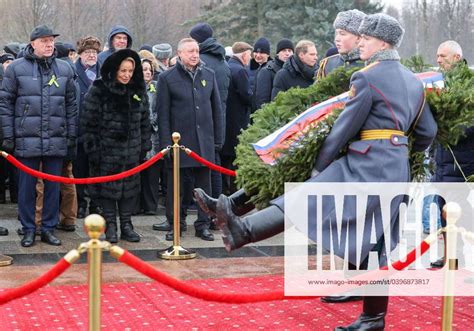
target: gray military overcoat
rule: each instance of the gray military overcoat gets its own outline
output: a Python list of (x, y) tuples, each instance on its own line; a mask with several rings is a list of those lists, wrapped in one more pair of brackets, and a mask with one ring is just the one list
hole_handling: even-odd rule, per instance
[[(411, 129), (418, 115), (421, 108), (423, 108), (412, 134), (413, 138), (413, 150), (422, 151), (430, 145), (437, 133), (437, 126), (428, 105), (424, 103), (424, 90), (422, 82), (417, 79), (414, 74), (396, 60), (387, 60), (374, 63), (353, 74), (351, 78), (351, 97), (336, 122), (320, 150), (315, 163), (315, 169), (320, 173), (309, 179), (308, 182), (406, 182), (410, 181), (410, 173), (407, 137), (393, 135), (391, 139), (359, 140), (360, 130), (386, 129), (399, 130), (408, 133)], [(367, 256), (373, 245), (369, 243), (363, 243), (360, 261), (348, 261), (355, 265), (359, 265)], [(284, 201), (283, 196), (271, 202), (284, 211)], [(349, 141), (355, 139), (348, 147), (348, 152), (337, 160), (340, 151)], [(398, 215), (392, 215), (391, 228), (398, 226)], [(392, 244), (398, 242), (398, 234), (393, 231), (391, 240)], [(348, 217), (348, 222), (356, 222), (356, 217)], [(323, 215), (323, 224), (328, 221), (328, 215)], [(316, 241), (315, 233), (310, 233), (310, 238)], [(343, 252), (337, 255), (343, 256)]]

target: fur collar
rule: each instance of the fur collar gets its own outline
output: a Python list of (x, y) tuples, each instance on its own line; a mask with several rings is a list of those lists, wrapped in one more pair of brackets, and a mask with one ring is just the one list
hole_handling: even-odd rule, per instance
[(382, 50), (377, 52), (370, 57), (367, 61), (366, 63), (367, 65), (377, 61), (387, 61), (385, 60), (399, 61), (400, 57), (397, 50), (393, 49), (385, 49), (387, 50)]
[(348, 54), (340, 54), (340, 55), (344, 62), (348, 61), (351, 62), (355, 61), (360, 60), (360, 52), (359, 48), (355, 48), (347, 53)]

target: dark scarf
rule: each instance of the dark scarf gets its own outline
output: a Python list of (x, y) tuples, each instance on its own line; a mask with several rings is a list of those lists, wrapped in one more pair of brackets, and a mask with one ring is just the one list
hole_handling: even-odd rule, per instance
[(293, 57), (299, 71), (305, 79), (309, 80), (313, 80), (317, 69), (317, 65), (315, 65), (311, 67), (305, 64), (300, 60), (299, 56), (295, 54)]

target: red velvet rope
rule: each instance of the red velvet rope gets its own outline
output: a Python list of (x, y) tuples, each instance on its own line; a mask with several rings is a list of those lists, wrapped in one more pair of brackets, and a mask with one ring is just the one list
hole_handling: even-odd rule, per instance
[(19, 287), (10, 289), (0, 293), (0, 305), (2, 305), (13, 300), (27, 295), (37, 290), (51, 282), (69, 268), (72, 265), (63, 258), (62, 258), (49, 270), (41, 276)]
[(284, 297), (284, 290), (270, 291), (272, 292), (253, 294), (221, 293), (213, 292), (195, 285), (175, 278), (155, 268), (127, 251), (119, 258), (119, 261), (126, 264), (141, 273), (176, 290), (194, 297), (209, 301), (229, 303), (245, 303), (269, 301), (288, 299), (301, 299), (301, 297)]
[[(155, 268), (127, 251), (122, 255), (118, 260), (154, 280), (164, 284), (178, 291), (197, 298), (209, 301), (228, 303), (251, 303), (268, 301), (309, 298), (307, 297), (289, 296), (285, 296), (283, 290), (279, 290), (260, 293), (253, 293), (247, 294), (223, 292), (219, 293), (215, 292), (175, 278)], [(416, 255), (417, 247), (407, 255), (405, 262), (397, 261), (392, 264), (394, 270), (402, 270), (416, 260)], [(363, 278), (369, 278), (373, 275), (379, 276), (387, 276), (379, 273), (382, 269), (387, 271), (388, 267), (384, 267), (379, 270), (375, 270), (363, 275)], [(423, 241), (419, 247), (422, 256), (430, 247), (429, 243)], [(340, 292), (340, 288), (335, 287), (334, 294)], [(343, 289), (345, 291), (350, 289)]]
[[(407, 254), (406, 260), (405, 262), (397, 261), (392, 264), (392, 268), (399, 271), (404, 269), (407, 267), (416, 260), (416, 249), (413, 249), (412, 251)], [(420, 256), (424, 254), (425, 252), (429, 250), (430, 246), (431, 245), (427, 242), (423, 240), (420, 245), (420, 250), (421, 254)], [(388, 268), (389, 267), (384, 267), (380, 269), (383, 270), (387, 270)]]
[(151, 158), (145, 162), (133, 168), (118, 174), (103, 176), (99, 177), (83, 178), (72, 178), (53, 175), (41, 172), (30, 168), (26, 166), (20, 162), (14, 157), (10, 153), (5, 157), (10, 163), (19, 169), (35, 177), (44, 179), (50, 181), (54, 182), (58, 182), (66, 184), (89, 184), (109, 182), (116, 181), (133, 175), (149, 167), (163, 157), (166, 152), (161, 151)]
[(236, 172), (232, 170), (222, 167), (211, 162), (203, 158), (194, 152), (188, 149), (185, 150), (187, 154), (198, 162), (206, 166), (212, 170), (216, 171), (229, 176), (236, 177)]

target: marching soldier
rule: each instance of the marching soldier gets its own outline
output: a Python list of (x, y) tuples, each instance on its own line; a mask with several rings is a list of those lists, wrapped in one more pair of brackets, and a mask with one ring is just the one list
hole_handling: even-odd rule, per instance
[[(361, 36), (360, 47), (360, 58), (367, 62), (368, 66), (352, 75), (350, 86), (351, 96), (324, 143), (316, 159), (313, 175), (308, 182), (405, 182), (410, 180), (408, 160), (408, 141), (407, 132), (412, 131), (414, 140), (412, 148), (416, 151), (422, 151), (430, 145), (436, 135), (437, 126), (427, 104), (424, 101), (424, 91), (422, 83), (406, 68), (402, 65), (396, 48), (400, 45), (404, 30), (397, 20), (385, 14), (366, 15), (357, 31)], [(266, 239), (284, 230), (284, 197), (282, 196), (272, 201), (271, 206), (248, 216), (238, 217), (233, 211), (238, 211), (238, 203), (223, 195), (218, 199), (217, 204), (212, 199), (201, 199), (203, 195), (196, 194), (199, 203), (203, 205), (209, 210), (216, 208), (218, 226), (223, 230), (226, 249), (230, 251), (250, 243)], [(364, 297), (363, 312), (355, 322), (346, 327), (339, 327), (335, 330), (384, 330), (388, 301), (388, 296)], [(351, 139), (357, 139), (349, 145), (348, 153), (337, 160), (340, 151)], [(383, 247), (383, 237), (380, 233), (375, 247)], [(363, 242), (363, 251), (368, 252), (373, 245)], [(355, 215), (346, 219), (350, 223), (356, 221)], [(360, 256), (363, 265), (368, 256)], [(393, 228), (398, 218), (392, 216)], [(323, 222), (327, 222), (330, 218), (323, 216)], [(391, 240), (397, 242), (398, 238), (394, 235)]]
[(356, 9), (340, 12), (339, 12), (333, 24), (335, 31), (335, 44), (339, 53), (328, 57), (321, 60), (317, 76), (318, 80), (327, 76), (331, 72), (337, 68), (342, 66), (349, 67), (363, 67), (365, 62), (360, 59), (360, 54), (358, 46), (361, 37), (358, 31), (360, 25), (366, 14)]

